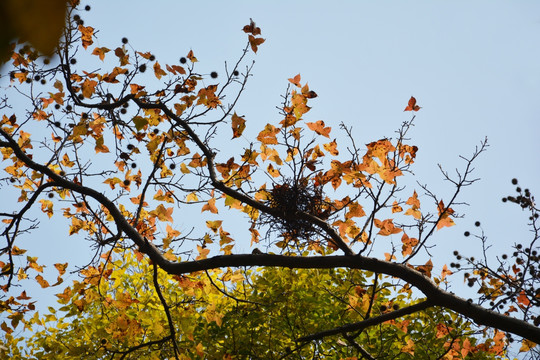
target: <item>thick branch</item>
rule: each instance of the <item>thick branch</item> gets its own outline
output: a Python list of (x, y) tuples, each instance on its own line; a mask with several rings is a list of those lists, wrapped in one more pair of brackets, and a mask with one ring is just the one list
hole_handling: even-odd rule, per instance
[(478, 324), (495, 328), (512, 333), (540, 344), (540, 329), (526, 322), (484, 308), (438, 287), (434, 282), (417, 271), (405, 265), (362, 256), (332, 256), (298, 257), (264, 254), (246, 254), (244, 255), (232, 255), (218, 256), (202, 260), (179, 263), (172, 263), (165, 260), (162, 268), (170, 274), (183, 274), (198, 271), (228, 267), (263, 266), (297, 268), (347, 268), (363, 270), (389, 275), (401, 279), (421, 290), (432, 306), (440, 306), (454, 311), (471, 319)]
[[(79, 185), (60, 176), (46, 166), (36, 163), (26, 155), (9, 134), (0, 129), (0, 134), (5, 138), (17, 157), (30, 168), (46, 175), (61, 187), (89, 196), (93, 198), (107, 208), (119, 228), (138, 246), (140, 251), (148, 255), (150, 259), (164, 270), (170, 274), (182, 274), (225, 267), (262, 266), (297, 268), (335, 268), (339, 267), (365, 270), (388, 275), (401, 279), (422, 291), (429, 301), (435, 306), (445, 307), (470, 318), (477, 323), (512, 333), (540, 344), (540, 329), (524, 321), (502, 315), (482, 307), (441, 289), (432, 281), (419, 272), (404, 265), (362, 256), (336, 256), (296, 257), (265, 254), (227, 255), (196, 261), (178, 263), (172, 262), (164, 258), (159, 250), (151, 243), (145, 240), (121, 213), (114, 203), (101, 193), (93, 189)], [(253, 201), (252, 199), (235, 191), (235, 195), (241, 195)]]
[(303, 342), (323, 339), (322, 338), (339, 334), (343, 334), (364, 329), (368, 327), (380, 324), (386, 321), (392, 320), (400, 317), (421, 311), (433, 306), (431, 302), (427, 300), (414, 305), (374, 317), (355, 323), (349, 324), (332, 329), (319, 332), (300, 338), (296, 341)]

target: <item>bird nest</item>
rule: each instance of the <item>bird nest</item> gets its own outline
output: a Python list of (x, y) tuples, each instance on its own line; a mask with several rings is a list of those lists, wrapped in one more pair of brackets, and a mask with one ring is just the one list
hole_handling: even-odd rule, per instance
[(267, 214), (263, 213), (259, 219), (259, 226), (268, 225), (268, 229), (267, 236), (271, 233), (276, 233), (284, 239), (284, 244), (290, 244), (291, 241), (297, 244), (301, 241), (310, 241), (316, 239), (320, 233), (318, 227), (309, 219), (299, 216), (300, 211), (317, 217), (324, 220), (328, 218), (328, 211), (329, 207), (324, 200), (322, 186), (317, 186), (305, 179), (285, 179), (282, 184), (275, 184), (272, 189), (268, 193), (266, 205), (276, 211), (274, 214)]

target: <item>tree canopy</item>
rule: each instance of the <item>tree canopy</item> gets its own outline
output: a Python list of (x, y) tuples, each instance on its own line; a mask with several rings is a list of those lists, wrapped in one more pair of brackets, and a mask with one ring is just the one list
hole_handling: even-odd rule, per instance
[[(308, 114), (317, 93), (297, 74), (288, 79), (276, 123), (261, 125), (242, 115), (237, 103), (254, 71), (252, 59), (266, 40), (253, 20), (241, 28), (248, 41), (234, 64), (226, 64), (223, 73), (200, 74), (196, 54), (190, 50), (174, 63), (160, 63), (152, 52), (134, 50), (126, 39), (111, 48), (96, 45), (97, 30), (82, 20), (74, 0), (67, 11), (67, 24), (54, 57), (45, 56), (29, 44), (19, 43), (10, 47), (10, 64), (2, 68), (11, 83), (1, 101), (0, 146), (2, 157), (0, 185), (10, 211), (1, 212), (0, 285), (1, 336), (0, 355), (15, 359), (184, 359), (301, 358), (370, 359), (504, 359), (511, 341), (519, 340), (519, 351), (534, 356), (540, 337), (538, 274), (538, 209), (528, 188), (502, 199), (521, 207), (529, 218), (531, 237), (515, 245), (514, 255), (491, 258), (456, 251), (445, 259), (431, 258), (429, 251), (439, 233), (458, 222), (462, 190), (475, 184), (473, 163), (487, 149), (487, 139), (462, 157), (464, 166), (454, 175), (441, 171), (442, 178), (454, 186), (450, 197), (439, 196), (427, 185), (415, 184), (413, 169), (419, 149), (408, 137), (420, 107), (415, 96), (404, 100), (404, 110), (413, 114), (390, 137), (364, 142), (351, 125), (343, 122), (337, 130)], [(64, 283), (69, 260), (61, 257), (55, 264), (44, 264), (23, 239), (38, 232), (39, 220), (34, 210), (66, 228), (66, 235), (84, 237), (89, 241), (88, 264), (76, 270), (80, 279)], [(40, 313), (31, 280), (43, 288), (56, 287), (59, 306)], [(465, 298), (448, 290), (450, 284), (463, 281), (477, 292), (477, 298)], [(488, 247), (485, 234), (464, 234), (477, 237)]]

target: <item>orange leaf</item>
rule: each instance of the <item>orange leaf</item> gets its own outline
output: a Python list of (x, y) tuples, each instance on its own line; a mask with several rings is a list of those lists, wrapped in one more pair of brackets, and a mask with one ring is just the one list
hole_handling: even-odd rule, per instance
[(412, 254), (412, 252), (415, 246), (419, 243), (418, 239), (414, 238), (409, 238), (409, 236), (405, 233), (404, 233), (401, 239), (402, 243), (403, 243), (402, 248), (402, 255), (405, 256)]
[(327, 144), (323, 144), (323, 148), (327, 151), (332, 155), (336, 156), (339, 155), (339, 151), (337, 150), (337, 146), (336, 139), (333, 140), (333, 141)]
[(194, 55), (193, 51), (191, 49), (187, 55), (187, 57), (191, 62), (195, 63), (193, 62), (198, 62), (197, 58)]
[(143, 52), (136, 52), (140, 55), (147, 60), (149, 60), (152, 56), (153, 55), (149, 52), (141, 53)]
[(175, 75), (180, 74), (186, 74), (186, 73), (185, 69), (181, 66), (177, 65), (171, 65), (173, 66), (166, 65), (166, 68), (167, 70)]
[(403, 110), (406, 111), (418, 111), (421, 107), (420, 108), (417, 104), (416, 106), (416, 100), (412, 95), (409, 101), (407, 107)]
[(302, 75), (298, 74), (293, 78), (290, 78), (287, 80), (298, 87), (302, 86), (300, 84), (301, 76)]
[(263, 144), (277, 144), (278, 142), (276, 136), (276, 135), (279, 131), (280, 130), (270, 124), (267, 124), (264, 129), (258, 134), (257, 139), (259, 141)]
[(415, 343), (410, 339), (407, 340), (407, 345), (406, 345), (401, 348), (401, 352), (408, 353), (414, 356)]
[(119, 59), (121, 67), (122, 66), (129, 64), (129, 55), (128, 55), (126, 50), (120, 47), (119, 47), (115, 49), (115, 54)]
[(84, 26), (79, 24), (78, 29), (81, 33), (81, 38), (83, 46), (85, 49), (90, 45), (93, 43), (92, 36), (93, 36), (94, 28), (90, 27), (91, 26), (85, 27)]
[(38, 283), (39, 283), (42, 288), (46, 288), (50, 286), (48, 282), (40, 275), (37, 275), (35, 278)]
[(418, 208), (420, 207), (420, 202), (418, 199), (416, 191), (414, 191), (412, 196), (407, 200), (406, 204), (410, 205), (415, 206)]
[(349, 219), (353, 217), (362, 217), (366, 215), (361, 205), (356, 202), (351, 202), (348, 206), (349, 210), (345, 215), (345, 219)]
[(431, 277), (431, 270), (433, 269), (433, 265), (431, 260), (427, 260), (429, 261), (424, 265), (418, 266), (417, 265), (416, 270), (420, 272), (424, 275), (428, 277)]
[(437, 223), (437, 229), (440, 229), (444, 227), (449, 227), (455, 225), (454, 221), (451, 219), (450, 215), (454, 213), (454, 211), (450, 208), (445, 208), (443, 201), (441, 200), (438, 205), (439, 220)]
[(453, 273), (452, 271), (448, 269), (446, 263), (443, 267), (443, 269), (441, 275), (441, 280), (444, 280), (445, 277), (449, 275), (452, 275)]
[(159, 63), (160, 62), (156, 62), (153, 67), (155, 75), (157, 79), (161, 79), (161, 77), (167, 74), (161, 67)]
[(92, 96), (95, 91), (95, 87), (96, 87), (98, 83), (97, 82), (93, 80), (85, 79), (85, 80), (81, 86), (82, 90), (82, 93), (85, 98), (89, 98)]
[(167, 208), (165, 208), (161, 203), (156, 209), (150, 212), (150, 214), (156, 217), (161, 221), (166, 221), (173, 222), (172, 214), (173, 212), (173, 207)]
[(209, 211), (212, 213), (217, 214), (218, 212), (218, 210), (215, 204), (215, 198), (210, 198), (208, 202), (202, 207), (201, 212), (208, 211)]
[(206, 259), (208, 254), (209, 254), (210, 250), (211, 249), (204, 248), (199, 245), (197, 245), (197, 248), (200, 255), (196, 257), (196, 260), (199, 260)]
[(214, 233), (217, 233), (218, 229), (220, 228), (222, 224), (222, 220), (217, 220), (213, 221), (207, 220), (206, 223), (207, 227), (211, 229)]
[(259, 44), (260, 45), (265, 42), (265, 39), (261, 38), (255, 38), (254, 36), (250, 35), (249, 34), (248, 39), (252, 49), (256, 54), (257, 52)]
[(517, 300), (518, 304), (522, 305), (526, 307), (529, 306), (530, 302), (530, 301), (527, 297), (523, 289), (520, 294), (517, 298)]
[(324, 127), (325, 125), (324, 121), (320, 120), (314, 123), (306, 123), (306, 124), (311, 130), (316, 132), (318, 134), (326, 137), (329, 138), (329, 134), (331, 130), (331, 127)]
[(378, 233), (379, 235), (386, 236), (393, 234), (396, 234), (402, 231), (402, 229), (395, 227), (392, 221), (392, 219), (387, 219), (383, 221), (379, 220), (380, 219), (375, 219), (374, 223), (376, 227), (377, 227), (381, 230)]
[(21, 296), (16, 297), (16, 299), (21, 300), (28, 300), (32, 298), (30, 297), (28, 297), (26, 293), (26, 291), (21, 291), (23, 292), (19, 295)]
[(260, 28), (256, 26), (255, 22), (250, 18), (250, 24), (246, 25), (243, 27), (243, 31), (246, 33), (250, 33), (253, 35), (261, 35), (261, 30)]
[(111, 50), (105, 47), (97, 47), (93, 50), (92, 55), (98, 56), (103, 62), (106, 53), (110, 51)]

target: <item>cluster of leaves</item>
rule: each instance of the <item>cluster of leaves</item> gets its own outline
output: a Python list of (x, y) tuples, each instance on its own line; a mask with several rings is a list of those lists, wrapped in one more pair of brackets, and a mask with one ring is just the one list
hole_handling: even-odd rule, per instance
[[(107, 358), (138, 359), (169, 359), (173, 354), (167, 334), (169, 325), (157, 292), (171, 300), (167, 310), (174, 322), (180, 358), (281, 358), (288, 355), (297, 358), (327, 357), (352, 358), (363, 353), (371, 353), (378, 359), (405, 358), (494, 359), (493, 351), (502, 352), (503, 337), (479, 343), (470, 324), (456, 314), (433, 308), (424, 312), (386, 321), (379, 326), (357, 330), (359, 335), (338, 341), (298, 342), (293, 340), (307, 333), (315, 333), (343, 323), (367, 321), (399, 309), (412, 299), (406, 294), (393, 294), (395, 287), (381, 276), (372, 274), (370, 280), (363, 271), (336, 269), (309, 270), (269, 268), (262, 271), (225, 269), (172, 277), (143, 260), (139, 260), (129, 250), (112, 254), (110, 260), (82, 271), (83, 279), (75, 282), (58, 295), (59, 309), (50, 308), (46, 314), (23, 320), (24, 328), (34, 334), (21, 347), (10, 332), (5, 336), (10, 347), (0, 350), (0, 354), (11, 359), (23, 359), (29, 353), (40, 359), (103, 359)], [(157, 282), (159, 287), (148, 286)]]
[[(540, 334), (529, 322), (537, 320), (536, 294), (525, 288), (507, 301), (517, 302), (523, 321), (472, 303), (443, 290), (452, 272), (444, 264), (439, 276), (427, 254), (437, 231), (454, 225), (456, 200), (463, 187), (473, 184), (471, 163), (485, 150), (486, 142), (476, 149), (456, 178), (443, 174), (455, 187), (451, 197), (443, 199), (421, 185), (422, 193), (399, 185), (415, 161), (418, 148), (408, 143), (407, 135), (415, 118), (404, 122), (395, 136), (358, 145), (352, 128), (341, 123), (340, 144), (325, 121), (306, 122), (304, 118), (317, 94), (296, 75), (290, 79), (276, 124), (266, 124), (249, 146), (241, 141), (249, 121), (236, 113), (236, 104), (253, 69), (243, 62), (265, 41), (253, 20), (243, 28), (249, 39), (238, 61), (218, 80), (218, 72), (202, 75), (195, 70), (198, 60), (191, 49), (175, 63), (162, 65), (151, 52), (134, 51), (125, 37), (115, 49), (94, 45), (96, 29), (86, 26), (75, 8), (69, 8), (65, 35), (53, 62), (28, 46), (12, 47), (11, 91), (26, 94), (27, 112), (11, 111), (8, 97), (1, 99), (0, 144), (3, 170), (0, 186), (8, 188), (22, 206), (2, 213), (0, 272), (2, 291), (0, 310), (7, 318), (0, 325), (4, 335), (4, 346), (12, 357), (65, 358), (201, 358), (216, 353), (216, 358), (249, 357), (290, 357), (380, 358), (384, 355), (426, 358), (491, 358), (505, 354), (506, 332), (525, 337), (530, 350)], [(23, 248), (24, 237), (39, 225), (29, 215), (35, 206), (47, 217), (67, 222), (68, 235), (87, 237), (96, 253), (91, 263), (78, 271), (82, 278), (58, 293), (62, 308), (40, 317), (29, 293), (12, 294), (15, 284), (32, 277), (42, 288), (61, 285), (68, 263), (53, 264), (60, 275), (52, 286), (43, 274), (45, 266)], [(506, 271), (485, 272), (489, 291), (498, 287), (497, 279), (512, 279)], [(220, 149), (218, 136), (232, 132), (232, 141), (226, 150)], [(240, 248), (265, 245), (264, 253), (238, 254)], [(26, 341), (15, 335), (19, 325), (36, 334)], [(84, 61), (96, 61), (98, 70), (87, 72)], [(419, 111), (414, 96), (404, 111)], [(239, 225), (242, 221), (252, 240), (245, 241)], [(532, 259), (534, 240), (526, 254)], [(463, 320), (466, 316), (487, 329)], [(189, 231), (179, 228), (187, 223), (194, 227)], [(477, 264), (476, 271), (482, 271), (488, 264)]]

